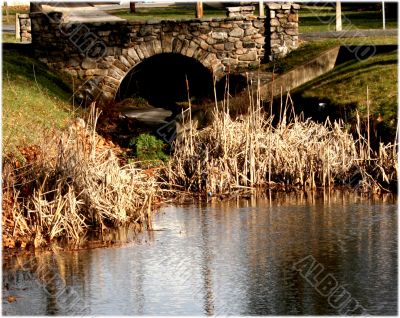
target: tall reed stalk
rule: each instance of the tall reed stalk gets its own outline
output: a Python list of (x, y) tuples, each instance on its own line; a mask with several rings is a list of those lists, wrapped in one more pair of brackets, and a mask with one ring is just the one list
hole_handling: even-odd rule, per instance
[[(397, 144), (380, 145), (379, 150), (373, 154), (369, 144), (369, 138), (364, 138), (361, 134), (358, 114), (358, 139), (354, 140), (351, 134), (347, 132), (342, 121), (330, 122), (329, 118), (322, 124), (295, 115), (293, 104), (289, 94), (282, 106), (278, 124), (273, 125), (273, 116), (265, 112), (261, 105), (260, 94), (252, 94), (249, 88), (248, 114), (235, 119), (231, 118), (225, 107), (220, 110), (214, 109), (213, 113), (214, 121), (204, 130), (186, 129), (175, 142), (175, 152), (168, 164), (166, 179), (172, 184), (193, 191), (223, 193), (242, 188), (265, 187), (295, 187), (305, 189), (314, 189), (318, 187), (331, 187), (335, 185), (353, 184), (363, 191), (384, 191), (388, 185), (397, 180), (397, 157), (392, 149), (397, 147)], [(189, 137), (195, 146), (194, 152), (187, 146)]]

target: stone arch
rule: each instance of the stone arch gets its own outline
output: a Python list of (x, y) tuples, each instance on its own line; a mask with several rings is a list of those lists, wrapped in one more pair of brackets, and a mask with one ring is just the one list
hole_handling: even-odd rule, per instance
[(168, 53), (175, 53), (198, 61), (218, 79), (222, 77), (224, 73), (225, 67), (217, 57), (217, 55), (202, 48), (200, 44), (196, 43), (194, 39), (190, 40), (186, 39), (173, 38), (168, 41), (164, 41), (156, 40), (142, 43), (133, 47), (122, 49), (119, 55), (104, 57), (100, 65), (108, 66), (107, 71), (98, 78), (94, 76), (93, 80), (98, 88), (98, 92), (93, 92), (93, 99), (97, 100), (102, 104), (115, 100), (117, 92), (125, 76), (134, 68), (147, 59), (159, 54)]
[(201, 103), (213, 99), (213, 75), (210, 70), (196, 59), (172, 52), (156, 54), (138, 63), (127, 72), (120, 84), (114, 99), (117, 102), (127, 98), (142, 98), (153, 106), (174, 109), (182, 102), (187, 102), (188, 94), (185, 83), (187, 78), (190, 88), (190, 97), (195, 99), (196, 103)]

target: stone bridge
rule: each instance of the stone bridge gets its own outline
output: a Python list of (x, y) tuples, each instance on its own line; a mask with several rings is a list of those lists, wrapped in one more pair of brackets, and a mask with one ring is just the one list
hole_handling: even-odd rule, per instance
[(272, 59), (283, 56), (298, 46), (298, 4), (269, 3), (266, 17), (255, 17), (245, 16), (222, 18), (134, 22), (130, 21), (96, 22), (91, 23), (68, 21), (61, 12), (37, 13), (30, 13), (31, 23), (32, 45), (35, 56), (56, 70), (65, 72), (72, 76), (75, 89), (75, 97), (85, 104), (95, 100), (102, 106), (114, 100), (123, 79), (138, 65), (145, 60), (160, 54), (177, 54), (197, 61), (214, 75), (218, 81), (227, 71), (234, 72), (258, 66), (263, 59)]

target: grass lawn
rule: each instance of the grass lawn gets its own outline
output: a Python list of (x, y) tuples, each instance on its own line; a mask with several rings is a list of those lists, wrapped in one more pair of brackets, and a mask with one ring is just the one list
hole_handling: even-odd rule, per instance
[(18, 43), (21, 41), (16, 39), (15, 34), (3, 33), (2, 34), (2, 43)]
[[(335, 17), (335, 9), (332, 5), (322, 6), (311, 6), (303, 5), (299, 12), (299, 29), (300, 33), (327, 31), (335, 31), (336, 22)], [(365, 11), (347, 10), (342, 8), (342, 26), (343, 30), (368, 29), (382, 29), (382, 14), (379, 10), (369, 11)], [(386, 28), (397, 28), (397, 19), (393, 17), (386, 17)]]
[(303, 42), (297, 50), (293, 51), (284, 58), (277, 61), (264, 64), (261, 67), (262, 70), (270, 71), (275, 70), (275, 73), (281, 73), (286, 72), (299, 65), (307, 63), (312, 59), (318, 56), (325, 51), (336, 46), (347, 45), (397, 45), (398, 41), (397, 36), (382, 36), (378, 37), (365, 37), (351, 38), (331, 39), (327, 39)]
[(59, 128), (64, 127), (69, 120), (74, 117), (70, 101), (71, 94), (68, 87), (44, 65), (31, 58), (25, 56), (15, 51), (3, 49), (3, 67), (2, 71), (3, 79), (2, 87), (3, 97), (2, 112), (3, 136), (3, 154), (10, 153), (17, 153), (17, 146), (36, 144), (43, 141), (43, 136), (48, 133), (54, 128)]
[(381, 114), (385, 125), (389, 135), (393, 137), (395, 133), (397, 122), (398, 88), (397, 84), (398, 62), (398, 50), (390, 52), (377, 54), (365, 60), (358, 61), (354, 59), (339, 65), (333, 70), (302, 86), (294, 90), (293, 94), (300, 96), (305, 100), (319, 100), (338, 107), (344, 107), (350, 105), (355, 105), (361, 116), (366, 117), (367, 113), (367, 86), (370, 114), (376, 118)]
[[(2, 6), (2, 23), (5, 24), (15, 24), (16, 17), (16, 13), (29, 13), (29, 6), (12, 6), (8, 7), (8, 10), (7, 10), (5, 6)], [(7, 11), (8, 11), (8, 15), (7, 16)]]
[[(129, 20), (142, 21), (152, 19), (158, 20), (169, 19), (195, 19), (195, 8), (196, 4), (192, 3), (191, 5), (181, 5), (158, 8), (154, 7), (144, 8), (137, 8), (135, 13), (129, 13), (129, 9), (125, 9), (118, 11), (114, 11), (108, 12), (121, 18)], [(225, 9), (221, 9), (204, 6), (204, 17), (226, 17), (226, 13)]]

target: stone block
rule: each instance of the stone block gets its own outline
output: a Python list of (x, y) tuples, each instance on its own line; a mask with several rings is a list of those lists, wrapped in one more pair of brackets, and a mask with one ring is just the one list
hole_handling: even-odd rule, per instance
[(128, 67), (125, 65), (118, 59), (119, 60), (115, 60), (113, 64), (116, 67), (121, 70), (125, 72), (126, 71), (128, 70)]
[(128, 51), (128, 56), (130, 57), (136, 62), (142, 59), (138, 56), (138, 55), (135, 49), (136, 48), (129, 48)]
[(289, 13), (287, 20), (288, 18), (288, 22), (298, 22), (298, 14), (292, 14), (294, 13), (290, 14)]
[(266, 6), (271, 10), (276, 10), (281, 9), (281, 6), (283, 6), (279, 3), (267, 3)]
[(223, 51), (225, 46), (224, 45), (223, 43), (219, 43), (221, 44), (217, 44), (213, 45), (213, 47), (214, 49), (219, 51)]
[(204, 50), (207, 50), (209, 46), (205, 41), (201, 41), (200, 43), (200, 47)]
[(253, 21), (253, 25), (255, 28), (259, 28), (263, 27), (265, 22), (263, 21), (265, 20), (255, 20)]
[(259, 32), (258, 31), (258, 30), (254, 28), (248, 28), (250, 29), (246, 29), (245, 32), (245, 36), (253, 35)]
[(228, 42), (229, 43), (225, 43), (224, 48), (225, 50), (229, 51), (233, 50), (235, 46), (234, 43)]
[(234, 28), (230, 33), (229, 31), (229, 36), (232, 37), (242, 37), (244, 33), (244, 30), (241, 28)]
[(298, 30), (291, 29), (287, 29), (286, 31), (285, 29), (285, 33), (289, 35), (294, 35), (294, 36), (298, 35)]
[(238, 60), (241, 61), (256, 61), (257, 59), (257, 53), (255, 51), (251, 51), (246, 54), (244, 54), (238, 57)]
[(172, 52), (176, 53), (180, 53), (180, 52), (182, 48), (182, 41), (180, 39), (176, 38), (172, 41)]
[(82, 61), (81, 66), (84, 70), (96, 68), (97, 66), (97, 64), (95, 60), (94, 59), (86, 58)]
[(119, 59), (123, 65), (124, 64), (127, 68), (130, 68), (132, 66), (130, 62), (126, 59), (124, 55), (121, 55), (119, 58)]
[(230, 23), (221, 23), (219, 27), (221, 28), (230, 29), (234, 26)]
[(279, 21), (277, 20), (279, 19), (273, 18), (275, 19), (271, 19), (270, 22), (270, 26), (272, 27), (276, 27), (280, 25)]
[(255, 46), (255, 42), (243, 42), (243, 48), (255, 48), (256, 44)]
[(211, 35), (212, 38), (218, 40), (223, 40), (227, 38), (228, 36), (229, 35), (225, 32), (212, 32)]
[(261, 44), (265, 44), (265, 38), (263, 37), (259, 38), (258, 38), (254, 40), (255, 42), (256, 43)]
[(140, 48), (138, 45), (135, 49), (138, 56), (140, 60), (143, 60), (145, 57), (143, 53), (141, 48)]

